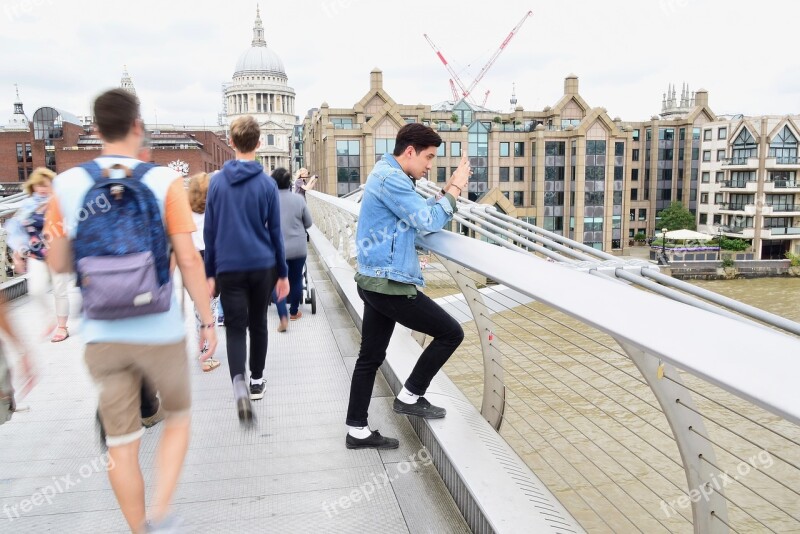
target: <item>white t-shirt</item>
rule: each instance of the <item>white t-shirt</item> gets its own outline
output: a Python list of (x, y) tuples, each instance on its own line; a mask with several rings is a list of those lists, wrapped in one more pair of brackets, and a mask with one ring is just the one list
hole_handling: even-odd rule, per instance
[(199, 214), (192, 211), (192, 217), (194, 222), (197, 229), (196, 231), (192, 233), (192, 238), (195, 248), (199, 251), (203, 251), (205, 247), (203, 235), (205, 214)]

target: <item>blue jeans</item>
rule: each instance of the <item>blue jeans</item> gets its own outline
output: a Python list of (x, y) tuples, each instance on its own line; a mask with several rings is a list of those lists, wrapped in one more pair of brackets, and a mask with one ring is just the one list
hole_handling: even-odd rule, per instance
[[(290, 290), (288, 297), (289, 311), (290, 315), (296, 315), (302, 299), (303, 289), (303, 268), (305, 264), (306, 256), (292, 259), (287, 259), (288, 275)], [(284, 318), (287, 316), (287, 312), (286, 299), (278, 301), (275, 291), (273, 289), (272, 299), (276, 304), (279, 317)]]

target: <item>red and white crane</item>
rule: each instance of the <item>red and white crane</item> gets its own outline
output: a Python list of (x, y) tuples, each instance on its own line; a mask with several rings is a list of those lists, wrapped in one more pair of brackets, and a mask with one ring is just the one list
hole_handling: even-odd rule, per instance
[[(482, 80), (512, 39), (519, 31), (528, 18), (533, 15), (532, 11), (528, 11), (511, 31), (481, 70), (473, 81), (467, 86), (461, 81), (458, 75), (445, 58), (443, 54), (433, 42), (427, 34), (423, 34), (425, 38), (431, 46), (447, 70), (451, 77), (450, 82), (451, 90), (455, 102), (461, 98), (470, 98), (472, 92), (478, 84)], [(490, 91), (487, 90), (484, 96), (483, 105), (485, 105)], [(456, 84), (461, 91), (460, 96), (456, 88)]]

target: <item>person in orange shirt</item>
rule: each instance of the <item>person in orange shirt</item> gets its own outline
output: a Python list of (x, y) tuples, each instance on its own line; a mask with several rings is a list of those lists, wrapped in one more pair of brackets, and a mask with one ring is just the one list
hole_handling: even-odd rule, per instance
[[(158, 478), (153, 504), (152, 528), (171, 529), (179, 520), (170, 513), (170, 505), (182, 468), (189, 441), (191, 400), (183, 318), (174, 292), (167, 311), (116, 319), (91, 318), (84, 312), (81, 331), (86, 344), (85, 359), (89, 371), (99, 390), (99, 413), (105, 430), (110, 464), (114, 466), (107, 473), (123, 514), (133, 532), (142, 532), (146, 529), (145, 488), (138, 458), (141, 437), (144, 431), (139, 411), (139, 396), (143, 379), (158, 390), (166, 417), (158, 451)], [(155, 167), (142, 176), (141, 183), (151, 190), (162, 211), (166, 234), (186, 288), (201, 314), (200, 346), (207, 346), (206, 359), (214, 356), (217, 341), (202, 261), (193, 244), (191, 235), (195, 228), (182, 177), (168, 168)], [(113, 89), (98, 96), (94, 103), (94, 114), (98, 133), (104, 144), (101, 155), (93, 161), (107, 177), (123, 180), (142, 163), (137, 157), (142, 146), (144, 131), (137, 97), (121, 89)], [(96, 182), (84, 167), (76, 167), (56, 177), (53, 184), (54, 194), (46, 214), (45, 231), (51, 243), (48, 261), (55, 272), (71, 271), (72, 245), (79, 224), (86, 215), (85, 198)], [(93, 210), (112, 210), (113, 199), (97, 196)]]

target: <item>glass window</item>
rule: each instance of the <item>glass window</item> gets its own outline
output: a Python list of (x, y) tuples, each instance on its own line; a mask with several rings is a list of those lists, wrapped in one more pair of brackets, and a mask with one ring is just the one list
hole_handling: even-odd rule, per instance
[(640, 136), (640, 130), (638, 129), (634, 129), (632, 133), (633, 133), (632, 138), (633, 141), (638, 141)]
[(489, 176), (488, 167), (488, 162), (489, 128), (482, 122), (476, 121), (470, 124), (468, 131), (468, 153), (470, 157), (473, 173), (472, 177), (468, 185), (468, 196), (469, 200), (476, 201), (488, 191), (488, 180)]
[(719, 149), (717, 150), (716, 159), (718, 161), (723, 161), (725, 157), (725, 149)]
[(515, 181), (519, 182), (524, 181), (524, 172), (525, 168), (523, 167), (514, 167), (514, 181)]
[(769, 157), (775, 157), (777, 164), (796, 164), (797, 160), (798, 140), (787, 126), (786, 126), (771, 140), (769, 151)]
[(30, 143), (25, 143), (25, 161), (28, 162), (32, 162), (32, 148)]
[(715, 179), (716, 183), (722, 183), (724, 180), (724, 171), (718, 171), (717, 173), (716, 171)]
[(513, 204), (516, 206), (522, 206), (524, 203), (524, 192), (522, 191), (514, 191), (513, 194)]
[(706, 162), (710, 162), (711, 160), (711, 151), (709, 150), (704, 150), (703, 153), (703, 161)]
[(702, 224), (707, 224), (707, 217), (708, 217), (706, 213), (703, 213), (699, 214), (699, 223)]
[(437, 148), (436, 155), (438, 157), (445, 157), (446, 155), (446, 143), (442, 142)]
[(395, 138), (379, 138), (375, 140), (375, 147), (376, 161), (379, 161), (382, 157), (384, 153), (392, 154), (394, 149), (395, 142)]
[(634, 221), (636, 217), (636, 209), (630, 209), (629, 212), (629, 221)]
[(461, 157), (461, 142), (451, 142), (450, 145), (451, 157)]
[(731, 163), (735, 165), (740, 164), (745, 164), (748, 158), (753, 157), (757, 157), (757, 143), (746, 127), (744, 127), (734, 141), (732, 152), (732, 159)]
[(647, 219), (647, 209), (645, 208), (640, 208), (638, 211), (638, 220), (643, 221)]
[(699, 158), (699, 148), (692, 148), (692, 154), (691, 152), (692, 161), (697, 161)]
[(358, 188), (361, 182), (360, 177), (360, 142), (357, 140), (340, 140), (336, 140), (337, 166), (337, 193), (340, 197)]
[(635, 189), (631, 189), (630, 194), (630, 200), (634, 201), (637, 200), (638, 200), (638, 189), (634, 188)]
[(640, 149), (632, 149), (632, 161), (639, 161), (640, 155)]
[(445, 167), (437, 167), (437, 181), (440, 182), (446, 182), (447, 180), (447, 168)]
[(695, 140), (700, 140), (700, 136), (701, 128), (697, 127), (694, 127), (692, 131), (692, 139)]
[(727, 139), (727, 127), (720, 127), (718, 130), (718, 139), (721, 140)]
[(708, 141), (712, 140), (712, 130), (710, 129), (705, 129), (703, 132), (703, 139), (704, 141)]
[(16, 146), (16, 150), (17, 162), (22, 164), (23, 160), (23, 144), (21, 143), (17, 143)]
[(564, 206), (564, 191), (545, 191), (544, 196), (544, 206)]
[(508, 142), (500, 142), (499, 145), (499, 156), (502, 157), (509, 157), (510, 153), (510, 143)]
[(646, 131), (646, 141), (648, 141), (649, 142), (652, 138), (652, 129), (648, 128)]
[(334, 126), (335, 129), (351, 129), (353, 125), (353, 119), (348, 117), (331, 117), (331, 122)]
[(701, 182), (704, 183), (709, 183), (710, 181), (710, 172), (706, 171), (702, 172)]
[(680, 128), (679, 131), (679, 139), (680, 141), (684, 141), (685, 139), (685, 135), (686, 131), (685, 128)]
[(509, 175), (510, 168), (508, 167), (499, 167), (499, 181), (502, 182), (508, 182), (510, 174)]
[(633, 168), (635, 169), (631, 169), (631, 180), (634, 181), (638, 181), (639, 179), (639, 169), (637, 168)]
[(674, 128), (659, 128), (659, 140), (663, 140), (668, 141), (674, 140)]
[(615, 156), (620, 157), (620, 156), (624, 156), (625, 151), (625, 147), (624, 143), (620, 142), (615, 142)]
[(517, 157), (523, 157), (524, 155), (524, 146), (525, 146), (524, 142), (515, 142), (514, 145), (514, 156)]

